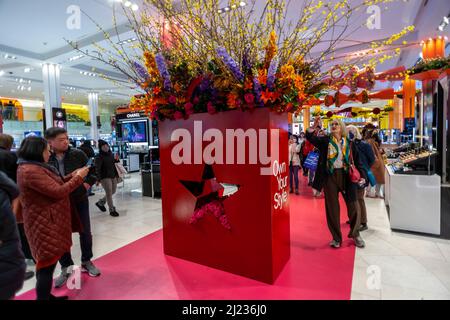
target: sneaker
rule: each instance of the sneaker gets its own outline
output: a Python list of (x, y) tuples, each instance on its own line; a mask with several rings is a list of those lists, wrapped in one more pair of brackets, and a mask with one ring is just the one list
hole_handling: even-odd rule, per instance
[(292, 194), (293, 192), (293, 190), (290, 190), (289, 193)]
[(24, 281), (25, 279), (25, 281), (30, 279), (34, 277), (35, 273), (32, 271), (29, 271), (25, 272)]
[(295, 192), (295, 195), (299, 195), (299, 191), (297, 189)]
[(329, 244), (331, 247), (336, 248), (340, 248), (341, 245), (340, 242), (336, 241), (337, 240), (332, 240)]
[(355, 239), (354, 237), (355, 245), (359, 248), (363, 248), (365, 247), (365, 243), (363, 239), (359, 236), (358, 235)]
[(106, 212), (107, 211), (105, 205), (99, 202), (96, 202), (95, 204), (102, 212)]
[(61, 274), (56, 278), (55, 283), (55, 288), (60, 288), (65, 284), (72, 273), (69, 269), (70, 268), (62, 268), (61, 270)]
[(119, 217), (119, 213), (115, 210), (113, 211), (111, 211), (110, 214), (112, 217)]
[(361, 231), (365, 231), (369, 229), (368, 228), (367, 224), (361, 224), (361, 226), (359, 230), (361, 233)]
[(96, 267), (95, 266), (91, 261), (86, 261), (88, 262), (83, 262), (81, 266), (81, 270), (82, 272), (86, 272), (92, 277), (97, 277), (101, 274), (100, 270)]

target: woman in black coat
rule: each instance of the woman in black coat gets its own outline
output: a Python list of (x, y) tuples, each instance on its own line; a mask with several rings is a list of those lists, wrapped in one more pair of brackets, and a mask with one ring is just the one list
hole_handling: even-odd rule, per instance
[(306, 133), (306, 138), (318, 149), (320, 154), (316, 175), (313, 186), (318, 191), (324, 190), (327, 224), (333, 239), (329, 245), (334, 248), (339, 248), (342, 243), (342, 236), (340, 228), (340, 216), (339, 193), (343, 195), (346, 203), (349, 215), (351, 229), (348, 237), (353, 238), (355, 245), (362, 248), (365, 244), (359, 233), (361, 215), (357, 205), (357, 192), (358, 184), (351, 181), (349, 171), (352, 157), (356, 168), (361, 171), (362, 169), (355, 145), (348, 139), (345, 125), (340, 119), (333, 119), (331, 122), (331, 135), (317, 136), (314, 134), (315, 128), (320, 125), (320, 117), (315, 119), (313, 127), (308, 129)]
[(21, 249), (19, 237), (15, 218), (11, 207), (11, 203), (19, 194), (19, 190), (16, 184), (2, 172), (0, 172), (0, 300), (8, 300), (14, 298), (16, 292), (22, 288), (24, 280), (26, 268), (25, 258)]
[(95, 161), (96, 172), (98, 181), (97, 184), (101, 183), (105, 191), (106, 195), (97, 202), (96, 205), (101, 211), (106, 212), (105, 204), (108, 203), (109, 211), (110, 215), (114, 217), (118, 217), (119, 213), (117, 212), (113, 202), (113, 195), (116, 193), (119, 176), (115, 165), (119, 160), (117, 154), (115, 157), (111, 152), (109, 144), (103, 140), (99, 140), (98, 143), (99, 149), (99, 153)]

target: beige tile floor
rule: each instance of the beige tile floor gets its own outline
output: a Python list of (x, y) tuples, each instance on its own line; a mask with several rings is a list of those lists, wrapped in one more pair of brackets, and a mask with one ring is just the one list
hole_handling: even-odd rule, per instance
[(413, 300), (420, 300), (439, 299), (450, 300), (450, 241), (436, 238), (393, 232), (390, 229), (388, 216), (383, 201), (375, 199), (366, 198), (366, 204), (368, 211), (369, 229), (361, 234), (366, 242), (366, 248), (356, 250), (355, 264), (352, 287), (352, 299), (359, 300), (375, 299), (390, 300), (404, 299)]
[[(355, 300), (430, 299), (443, 299), (450, 300), (450, 241), (427, 237), (394, 232), (390, 230), (388, 217), (382, 200), (374, 199), (366, 199), (370, 229), (362, 233), (367, 247), (356, 251), (351, 298)], [(115, 218), (99, 211), (94, 204), (102, 195), (102, 190), (95, 190), (96, 195), (90, 198), (92, 231), (94, 239), (94, 257), (97, 258), (155, 231), (162, 228), (161, 201), (142, 196), (140, 192), (141, 188), (140, 178), (138, 174), (132, 174), (125, 182), (124, 187), (120, 186), (114, 200), (121, 217)], [(80, 264), (80, 249), (79, 240), (74, 236), (72, 253), (76, 264)], [(35, 284), (34, 278), (25, 282), (23, 289), (19, 294), (33, 288)], [(58, 266), (55, 275), (61, 271)]]

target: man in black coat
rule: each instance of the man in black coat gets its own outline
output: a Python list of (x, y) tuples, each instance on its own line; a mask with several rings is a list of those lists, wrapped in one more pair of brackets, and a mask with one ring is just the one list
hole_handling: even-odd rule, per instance
[(22, 288), (24, 280), (26, 268), (25, 258), (21, 249), (16, 221), (11, 207), (11, 203), (19, 194), (19, 190), (15, 183), (2, 172), (0, 172), (0, 260), (0, 300), (8, 300), (14, 298), (15, 294)]
[[(81, 222), (82, 230), (77, 230), (80, 236), (81, 258), (81, 271), (86, 272), (93, 277), (99, 276), (101, 272), (91, 261), (93, 257), (91, 227), (87, 192), (96, 181), (95, 171), (93, 167), (84, 181), (84, 184), (72, 192), (70, 196), (71, 200), (71, 204), (76, 211), (75, 218)], [(56, 168), (59, 172), (61, 176), (66, 176), (72, 173), (76, 170), (86, 166), (88, 162), (88, 158), (85, 153), (80, 150), (70, 147), (67, 131), (61, 128), (54, 127), (46, 130), (45, 135), (52, 149), (52, 154), (50, 157), (48, 164)], [(55, 281), (55, 287), (58, 288), (63, 286), (70, 276), (73, 270), (69, 270), (75, 264), (69, 251), (60, 258), (61, 270), (61, 274)]]

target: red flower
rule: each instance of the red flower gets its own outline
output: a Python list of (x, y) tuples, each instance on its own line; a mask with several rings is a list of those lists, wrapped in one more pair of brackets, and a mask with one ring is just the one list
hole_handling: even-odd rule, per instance
[(289, 102), (286, 106), (286, 112), (289, 112), (293, 110), (294, 105), (293, 104)]
[(215, 106), (214, 106), (212, 102), (208, 102), (207, 107), (208, 113), (211, 114), (215, 114), (216, 112)]
[(179, 111), (176, 111), (174, 114), (174, 119), (179, 120), (179, 119), (183, 119), (184, 117), (183, 113)]
[(244, 100), (245, 98), (246, 103), (250, 105), (254, 103), (255, 98), (253, 94), (249, 93), (248, 93), (244, 95)]
[(184, 105), (184, 106), (186, 114), (189, 115), (193, 114), (194, 112), (193, 104), (189, 102)]
[(177, 100), (176, 101), (176, 97), (172, 95), (173, 96), (170, 96), (168, 100), (170, 102), (168, 103), (175, 104)]

